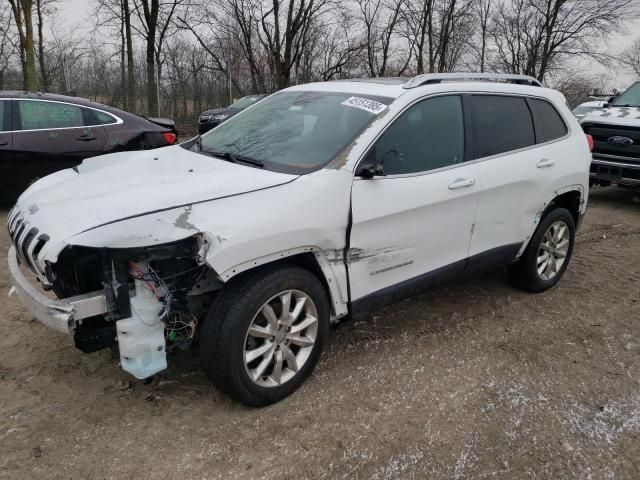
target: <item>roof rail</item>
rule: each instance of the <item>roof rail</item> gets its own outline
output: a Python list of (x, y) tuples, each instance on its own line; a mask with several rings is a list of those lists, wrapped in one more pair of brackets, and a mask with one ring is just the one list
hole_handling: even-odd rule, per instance
[(439, 73), (435, 74), (426, 74), (415, 76), (402, 86), (406, 89), (414, 88), (422, 85), (435, 84), (444, 82), (465, 81), (478, 81), (501, 82), (541, 87), (543, 86), (540, 81), (530, 76), (525, 75), (511, 74), (475, 73)]

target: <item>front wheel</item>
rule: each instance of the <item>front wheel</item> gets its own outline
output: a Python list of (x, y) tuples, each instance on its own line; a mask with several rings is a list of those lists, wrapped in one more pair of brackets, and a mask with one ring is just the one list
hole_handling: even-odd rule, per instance
[(246, 276), (230, 285), (220, 294), (206, 320), (201, 333), (201, 356), (203, 367), (208, 376), (219, 389), (233, 398), (249, 406), (264, 406), (280, 400), (295, 391), (311, 373), (321, 353), (328, 330), (329, 316), (329, 305), (326, 292), (321, 282), (310, 271), (294, 266), (287, 266), (267, 270)]
[(542, 292), (554, 286), (560, 279), (568, 266), (572, 253), (575, 240), (575, 222), (571, 213), (566, 208), (556, 208), (543, 217), (522, 257), (514, 264), (510, 266), (509, 271), (514, 282), (519, 286), (534, 292)]

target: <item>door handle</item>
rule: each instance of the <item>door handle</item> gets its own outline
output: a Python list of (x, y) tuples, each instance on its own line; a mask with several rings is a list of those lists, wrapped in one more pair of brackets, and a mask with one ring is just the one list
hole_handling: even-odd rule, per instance
[(97, 138), (96, 136), (92, 135), (82, 135), (78, 137), (77, 136), (77, 140), (84, 141), (89, 141), (96, 140)]
[(9, 144), (9, 141), (7, 140), (0, 140), (0, 146), (5, 146)]
[(543, 159), (536, 164), (537, 168), (545, 168), (553, 166), (555, 164), (555, 160)]
[(474, 185), (475, 185), (475, 179), (458, 179), (448, 186), (448, 190), (453, 190), (470, 187)]

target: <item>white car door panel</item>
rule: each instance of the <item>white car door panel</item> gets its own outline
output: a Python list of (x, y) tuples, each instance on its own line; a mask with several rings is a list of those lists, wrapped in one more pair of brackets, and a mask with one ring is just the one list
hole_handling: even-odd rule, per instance
[(467, 164), (456, 168), (424, 175), (397, 178), (363, 179), (354, 181), (352, 196), (352, 222), (349, 269), (352, 301), (370, 294), (438, 270), (444, 267), (451, 267), (451, 274), (460, 273), (467, 257), (478, 198), (477, 175), (477, 165)]

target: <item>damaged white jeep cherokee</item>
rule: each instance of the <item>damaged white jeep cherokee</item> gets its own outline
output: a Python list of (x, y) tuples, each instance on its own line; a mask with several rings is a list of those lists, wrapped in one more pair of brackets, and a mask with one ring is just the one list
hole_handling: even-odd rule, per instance
[[(76, 168), (58, 172), (36, 182), (21, 197), (7, 219), (13, 243), (8, 259), (14, 287), (27, 308), (45, 325), (73, 336), (77, 347), (86, 352), (117, 346), (122, 368), (141, 379), (167, 368), (167, 352), (199, 343), (203, 368), (218, 388), (245, 404), (257, 406), (273, 403), (294, 391), (310, 374), (319, 357), (331, 322), (375, 308), (383, 303), (451, 279), (507, 264), (518, 285), (541, 292), (558, 282), (571, 258), (575, 231), (586, 209), (591, 158), (586, 137), (558, 92), (544, 88), (533, 78), (518, 76), (448, 74), (419, 76), (408, 81), (400, 79), (339, 81), (290, 87), (251, 107), (210, 132), (184, 144), (152, 151), (119, 153), (88, 159)], [(52, 290), (59, 300), (54, 300), (31, 285), (22, 269), (30, 269), (45, 290)]]

